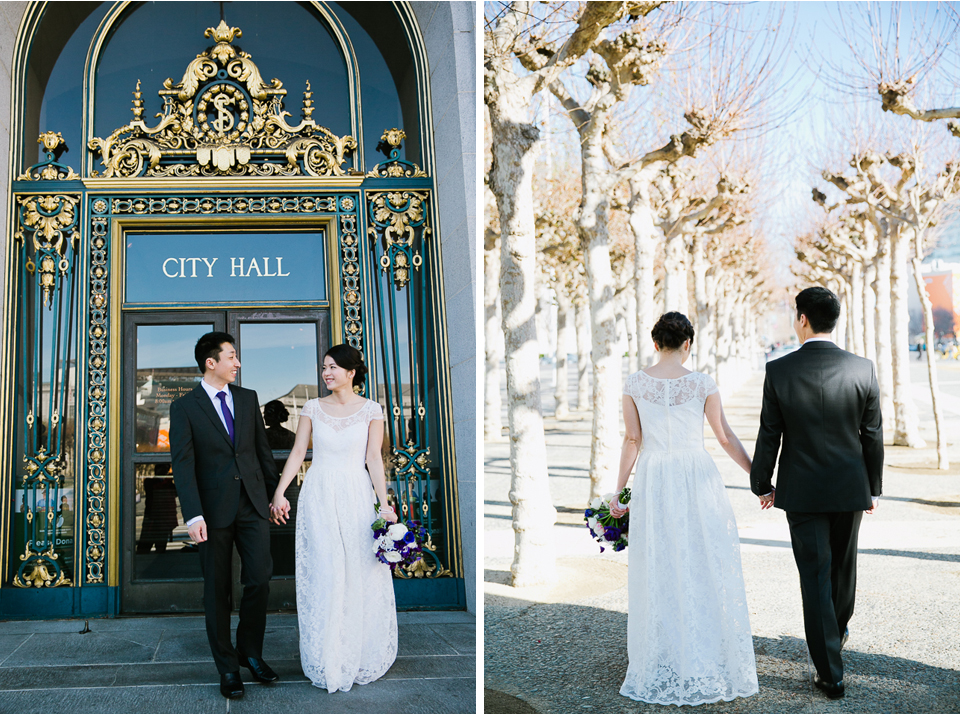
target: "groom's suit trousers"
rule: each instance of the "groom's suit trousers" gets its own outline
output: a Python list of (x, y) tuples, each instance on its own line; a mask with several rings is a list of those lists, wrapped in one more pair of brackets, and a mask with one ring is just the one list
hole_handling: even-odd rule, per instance
[[(198, 545), (204, 579), (204, 604), (207, 635), (218, 671), (222, 674), (239, 671), (239, 657), (261, 657), (264, 637), (272, 563), (270, 544), (269, 522), (259, 514), (247, 495), (246, 488), (241, 488), (240, 502), (235, 521), (224, 527), (208, 529), (208, 540)], [(231, 614), (233, 607), (232, 553), (235, 543), (240, 556), (242, 593), (239, 609), (239, 621), (234, 649), (231, 634)]]
[(811, 658), (820, 676), (830, 682), (840, 682), (843, 678), (843, 665), (841, 655), (842, 636), (854, 612), (856, 585), (856, 564), (858, 533), (863, 511), (815, 513), (786, 512), (795, 559), (799, 570), (806, 639)]

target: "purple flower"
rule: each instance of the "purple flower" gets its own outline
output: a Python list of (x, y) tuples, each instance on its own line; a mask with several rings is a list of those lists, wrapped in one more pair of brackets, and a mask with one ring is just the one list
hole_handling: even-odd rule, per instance
[(606, 539), (611, 542), (615, 542), (620, 536), (621, 532), (619, 528), (609, 526), (605, 528), (604, 534)]
[(409, 530), (408, 531), (404, 536), (403, 540), (407, 543), (411, 543), (415, 541), (415, 536), (413, 532)]

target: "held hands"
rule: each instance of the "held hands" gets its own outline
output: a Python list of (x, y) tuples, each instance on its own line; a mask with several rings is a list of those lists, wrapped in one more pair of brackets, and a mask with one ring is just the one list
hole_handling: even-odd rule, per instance
[(188, 527), (188, 534), (193, 541), (198, 544), (207, 540), (207, 528), (204, 520), (201, 519)]
[(771, 488), (771, 492), (769, 494), (765, 495), (759, 497), (761, 509), (765, 510), (773, 506), (775, 497), (775, 488)]
[(290, 502), (284, 497), (282, 493), (276, 492), (270, 506), (270, 511), (271, 515), (269, 520), (273, 523), (280, 525), (285, 524), (289, 518), (290, 514)]

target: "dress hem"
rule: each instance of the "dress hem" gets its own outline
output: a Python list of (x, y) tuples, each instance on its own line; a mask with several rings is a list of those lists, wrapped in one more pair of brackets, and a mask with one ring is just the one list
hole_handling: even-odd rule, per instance
[(759, 687), (748, 692), (735, 693), (729, 697), (721, 696), (696, 702), (682, 702), (651, 699), (647, 699), (625, 693), (621, 689), (619, 693), (623, 696), (633, 700), (647, 703), (667, 706), (671, 705), (682, 706), (698, 706), (704, 704), (712, 704), (720, 701), (729, 702), (739, 698), (746, 698), (758, 694)]

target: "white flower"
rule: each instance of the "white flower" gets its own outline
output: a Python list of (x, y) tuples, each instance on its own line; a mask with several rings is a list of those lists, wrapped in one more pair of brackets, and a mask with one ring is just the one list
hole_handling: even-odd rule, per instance
[(588, 525), (590, 529), (594, 529), (596, 527), (597, 523), (597, 519), (594, 517), (590, 517), (587, 521)]
[(399, 562), (403, 559), (400, 553), (394, 550), (384, 552), (384, 558), (388, 561), (394, 563)]
[(597, 536), (601, 536), (602, 537), (605, 533), (605, 529), (602, 525), (598, 524), (593, 527), (593, 531)]
[(594, 510), (599, 509), (603, 504), (602, 499), (598, 497), (593, 499), (590, 503), (590, 508)]
[(628, 543), (628, 533), (622, 533), (622, 535), (621, 536), (625, 543)]
[(614, 501), (617, 497), (617, 494), (613, 493), (609, 493), (604, 495), (602, 499), (604, 503), (608, 505)]
[(402, 540), (408, 531), (407, 527), (401, 523), (397, 523), (392, 525), (388, 528), (387, 535), (394, 541)]

